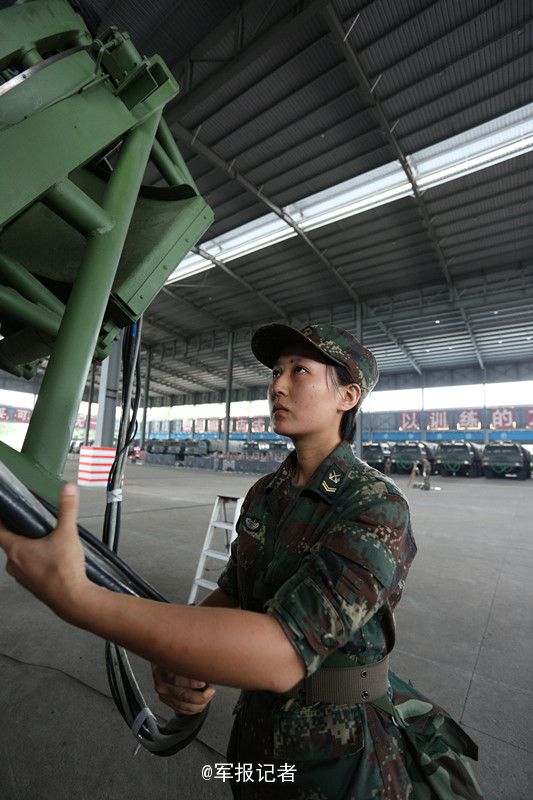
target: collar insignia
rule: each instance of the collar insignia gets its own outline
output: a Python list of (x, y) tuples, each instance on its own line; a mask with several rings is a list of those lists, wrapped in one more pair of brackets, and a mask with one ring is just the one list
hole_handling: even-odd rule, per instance
[(333, 470), (329, 473), (328, 477), (328, 480), (335, 484), (339, 483), (341, 479), (341, 475), (334, 470)]

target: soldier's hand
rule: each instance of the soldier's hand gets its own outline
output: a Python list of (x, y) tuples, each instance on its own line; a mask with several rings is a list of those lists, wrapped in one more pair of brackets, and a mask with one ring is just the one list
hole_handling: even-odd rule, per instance
[(83, 548), (78, 535), (76, 522), (78, 506), (78, 491), (74, 485), (68, 484), (61, 489), (57, 527), (47, 536), (37, 539), (28, 538), (12, 533), (0, 523), (0, 548), (3, 548), (7, 556), (6, 571), (20, 584), (26, 588), (65, 620), (77, 625), (77, 614), (84, 606), (87, 593), (95, 588), (86, 577)]
[(215, 694), (215, 689), (207, 686), (205, 681), (190, 679), (152, 664), (152, 671), (155, 689), (161, 701), (178, 713), (190, 715), (201, 713), (212, 699)]

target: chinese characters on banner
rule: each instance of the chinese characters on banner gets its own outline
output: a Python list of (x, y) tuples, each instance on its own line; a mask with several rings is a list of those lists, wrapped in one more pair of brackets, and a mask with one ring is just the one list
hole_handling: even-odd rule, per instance
[(206, 420), (203, 418), (198, 418), (195, 422), (195, 432), (198, 433), (205, 433), (206, 424)]
[(29, 423), (31, 416), (31, 409), (24, 409), (16, 408), (14, 416), (14, 421), (17, 422)]
[(527, 409), (526, 424), (526, 428), (531, 429), (533, 428), (533, 407), (532, 409), (531, 407)]
[(497, 408), (491, 410), (491, 420), (490, 427), (493, 429), (508, 429), (516, 427), (514, 416), (514, 409), (510, 408)]
[(192, 433), (193, 420), (191, 419), (184, 419), (183, 422), (182, 431), (186, 433)]
[(401, 413), (400, 420), (400, 430), (414, 431), (420, 430), (420, 417), (419, 412), (415, 411), (405, 411)]
[(447, 411), (443, 410), (430, 410), (427, 413), (426, 421), (427, 419), (427, 429), (432, 430), (441, 430), (449, 428), (448, 421), (448, 416)]
[(9, 411), (7, 407), (0, 407), (0, 421), (8, 421), (9, 419)]
[(207, 422), (207, 431), (211, 433), (218, 433), (219, 429), (219, 419), (217, 418), (210, 418)]
[(235, 421), (235, 431), (241, 433), (248, 433), (248, 425), (249, 423), (248, 418), (237, 418)]
[(457, 428), (465, 430), (474, 429), (481, 429), (481, 424), (480, 409), (463, 409), (458, 412), (457, 417)]

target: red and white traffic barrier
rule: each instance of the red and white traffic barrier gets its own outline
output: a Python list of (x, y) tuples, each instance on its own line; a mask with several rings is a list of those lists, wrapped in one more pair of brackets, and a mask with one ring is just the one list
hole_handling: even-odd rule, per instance
[(114, 460), (116, 451), (114, 447), (105, 447), (83, 446), (80, 449), (80, 454), (78, 474), (78, 485), (82, 486), (103, 487), (107, 486), (110, 470)]

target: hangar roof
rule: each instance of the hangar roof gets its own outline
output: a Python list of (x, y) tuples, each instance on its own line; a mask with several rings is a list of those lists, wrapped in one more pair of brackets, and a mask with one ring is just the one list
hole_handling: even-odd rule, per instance
[[(522, 375), (533, 376), (533, 183), (533, 153), (524, 142), (533, 132), (527, 107), (533, 102), (533, 8), (520, 0), (338, 0), (157, 0), (150, 4), (134, 0), (85, 0), (82, 6), (100, 16), (99, 31), (111, 24), (128, 31), (140, 52), (161, 54), (178, 79), (182, 91), (164, 113), (200, 190), (215, 211), (215, 221), (197, 250), (212, 268), (175, 280), (163, 289), (145, 315), (144, 345), (152, 349), (152, 394), (209, 398), (224, 391), (229, 333), (235, 332), (234, 388), (244, 394), (266, 381), (267, 373), (255, 363), (248, 346), (251, 331), (260, 324), (280, 319), (298, 325), (315, 320), (332, 320), (354, 331), (360, 309), (365, 344), (375, 352), (383, 376), (408, 375), (421, 382), (439, 370), (469, 370), (473, 381), (505, 364), (521, 365)], [(524, 122), (517, 148), (503, 160), (488, 161), (476, 170), (431, 186), (421, 184), (416, 155), (444, 143), (468, 141), (469, 132), (504, 118)], [(306, 197), (391, 166), (399, 169), (408, 192), (381, 204), (312, 229), (306, 230), (297, 206)], [(225, 262), (223, 249), (212, 241), (267, 215), (290, 227), (291, 237)], [(149, 168), (145, 181), (156, 182), (156, 173)]]

